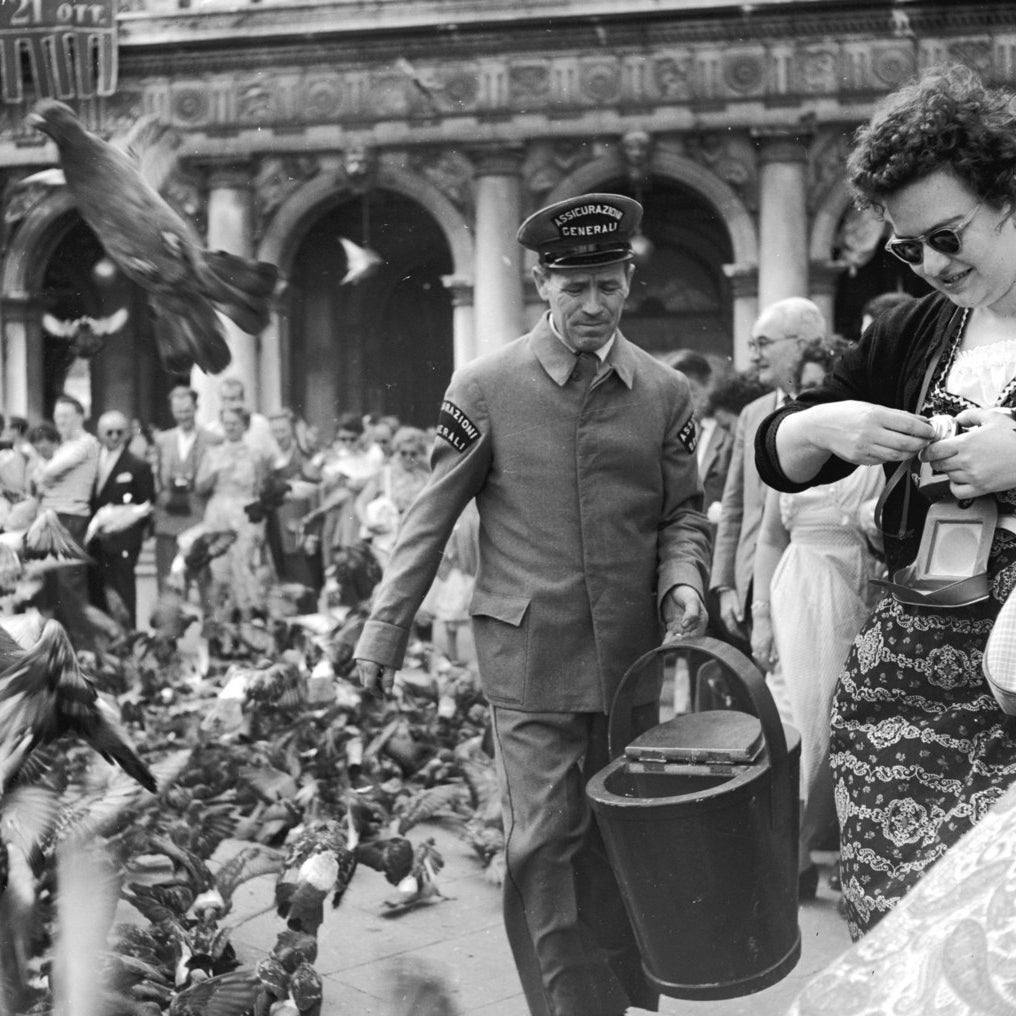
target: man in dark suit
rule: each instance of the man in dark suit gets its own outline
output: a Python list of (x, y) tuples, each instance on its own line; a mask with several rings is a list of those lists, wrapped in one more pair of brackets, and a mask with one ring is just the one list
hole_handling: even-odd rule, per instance
[[(548, 206), (522, 223), (517, 239), (539, 257), (532, 276), (549, 310), (530, 333), (461, 367), (453, 376), (438, 418), (430, 481), (408, 510), (357, 648), (361, 681), (371, 690), (389, 690), (404, 656), (415, 614), (434, 578), (454, 523), (474, 497), (479, 515), (479, 566), (470, 609), (482, 683), (490, 705), (506, 837), (504, 923), (532, 1016), (618, 1016), (631, 1006), (656, 1009), (659, 994), (644, 976), (639, 952), (584, 791), (585, 781), (607, 762), (607, 713), (621, 677), (635, 660), (660, 644), (665, 634), (702, 634), (706, 618), (701, 592), (708, 567), (708, 534), (695, 455), (695, 427), (686, 379), (624, 338), (617, 327), (634, 272), (630, 241), (641, 221), (642, 206), (621, 194), (587, 194)], [(662, 674), (656, 673), (639, 688), (629, 718), (635, 733), (657, 725)]]
[[(148, 463), (129, 452), (126, 447), (130, 435), (127, 418), (120, 412), (112, 411), (103, 414), (98, 420), (97, 435), (101, 444), (95, 490), (91, 504), (93, 514), (106, 505), (142, 505), (154, 502), (155, 492), (153, 473)], [(135, 570), (148, 524), (147, 518), (142, 518), (129, 526), (96, 536), (89, 547), (95, 561), (92, 602), (109, 613), (116, 613), (108, 594), (110, 589), (122, 603), (131, 627), (136, 625), (136, 591)]]

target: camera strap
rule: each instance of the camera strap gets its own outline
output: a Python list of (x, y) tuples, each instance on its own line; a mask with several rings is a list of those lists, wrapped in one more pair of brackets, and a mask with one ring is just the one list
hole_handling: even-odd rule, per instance
[[(874, 522), (879, 531), (884, 532), (883, 519), (884, 507), (893, 490), (913, 471), (919, 468), (919, 459), (915, 456), (900, 463), (889, 477), (876, 503), (874, 511)], [(930, 353), (916, 404), (915, 412), (919, 413), (922, 409), (937, 367), (943, 353), (954, 333), (951, 327), (946, 327), (937, 344)], [(906, 528), (909, 511), (912, 483), (908, 482), (903, 493), (903, 501), (899, 525), (894, 536), (899, 539), (905, 539), (911, 534)], [(950, 321), (951, 326), (960, 308), (955, 308)], [(960, 327), (965, 319), (965, 314), (960, 323)]]

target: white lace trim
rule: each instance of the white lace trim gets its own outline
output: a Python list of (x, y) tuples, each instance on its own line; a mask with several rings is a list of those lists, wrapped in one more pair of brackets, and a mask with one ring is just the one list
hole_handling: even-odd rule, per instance
[(949, 371), (945, 386), (948, 391), (965, 398), (979, 405), (988, 406), (996, 404), (1000, 395), (1016, 374), (1016, 337), (966, 350), (959, 350)]

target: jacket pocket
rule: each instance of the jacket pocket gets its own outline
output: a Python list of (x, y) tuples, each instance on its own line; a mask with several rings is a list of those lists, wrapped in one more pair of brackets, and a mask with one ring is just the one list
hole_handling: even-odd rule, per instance
[(469, 611), (470, 615), (476, 617), (490, 617), (516, 627), (520, 626), (530, 602), (530, 597), (505, 595), (491, 592), (480, 589), (475, 589), (470, 604)]
[(530, 619), (527, 615), (530, 605), (529, 597), (496, 594), (482, 590), (475, 590), (470, 606), (478, 665), (484, 692), (493, 704), (508, 705), (521, 705), (525, 703), (528, 680), (528, 659)]

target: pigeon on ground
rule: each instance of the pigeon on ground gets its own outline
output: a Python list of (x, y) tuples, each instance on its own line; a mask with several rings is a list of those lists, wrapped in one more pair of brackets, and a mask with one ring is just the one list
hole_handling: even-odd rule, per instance
[(180, 372), (195, 363), (208, 374), (220, 373), (230, 363), (231, 355), (215, 310), (221, 311), (246, 333), (257, 335), (269, 321), (269, 305), (279, 273), (275, 265), (252, 261), (221, 251), (210, 251), (199, 246), (184, 221), (146, 180), (136, 162), (112, 145), (86, 130), (70, 107), (53, 99), (43, 99), (35, 105), (26, 122), (55, 141), (66, 183), (82, 218), (91, 227), (109, 256), (129, 278), (146, 291), (155, 317), (155, 336), (161, 358), (169, 371)]

